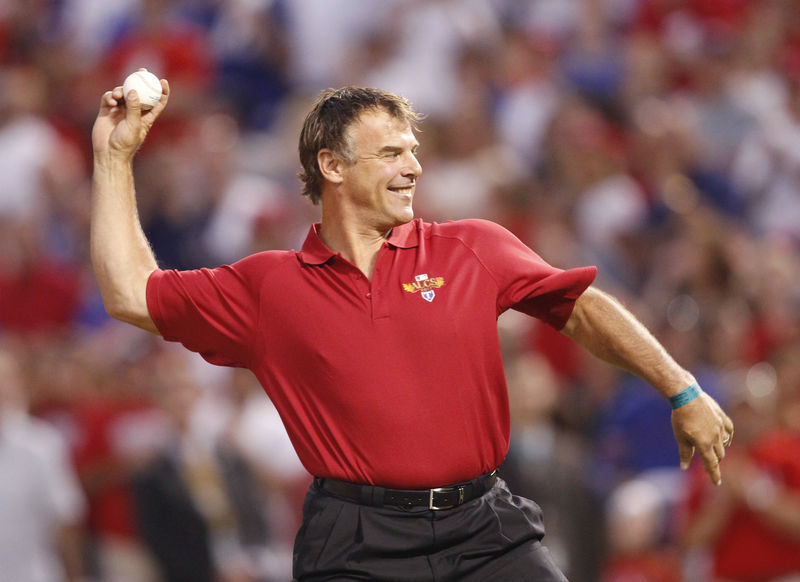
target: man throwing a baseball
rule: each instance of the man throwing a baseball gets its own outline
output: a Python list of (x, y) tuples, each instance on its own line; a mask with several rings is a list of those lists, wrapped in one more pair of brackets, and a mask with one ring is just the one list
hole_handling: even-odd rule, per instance
[(214, 364), (250, 368), (276, 406), (301, 460), (315, 479), (304, 504), (304, 520), (295, 542), (294, 575), (296, 580), (486, 581), (565, 581), (541, 542), (544, 532), (540, 511), (532, 501), (512, 495), (495, 471), (506, 455), (509, 439), (509, 409), (497, 331), (497, 317), (509, 308), (524, 312), (562, 331), (597, 356), (650, 382), (673, 406), (672, 424), (684, 468), (697, 451), (713, 483), (721, 482), (720, 464), (733, 432), (733, 423), (644, 327), (613, 298), (592, 286), (595, 268), (555, 269), (501, 226), (480, 219), (433, 224), (414, 217), (412, 202), (422, 169), (416, 157), (418, 116), (404, 98), (379, 90), (351, 87), (322, 92), (305, 120), (299, 141), (303, 194), (322, 207), (322, 222), (312, 225), (301, 251), (265, 251), (220, 268), (191, 271), (161, 271), (139, 224), (131, 160), (167, 104), (170, 86), (162, 79), (163, 97), (154, 108), (144, 113), (135, 94), (123, 98), (121, 86), (104, 94), (93, 132), (94, 164), (91, 240), (93, 266), (107, 310), (114, 317), (181, 343)]

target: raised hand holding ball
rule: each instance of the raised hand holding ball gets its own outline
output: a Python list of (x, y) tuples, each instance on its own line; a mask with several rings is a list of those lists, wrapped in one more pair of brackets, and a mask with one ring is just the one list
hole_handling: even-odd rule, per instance
[(139, 70), (127, 76), (123, 84), (123, 94), (126, 98), (130, 90), (135, 90), (138, 96), (143, 110), (148, 110), (155, 106), (161, 98), (162, 94), (161, 82), (156, 75), (146, 70)]

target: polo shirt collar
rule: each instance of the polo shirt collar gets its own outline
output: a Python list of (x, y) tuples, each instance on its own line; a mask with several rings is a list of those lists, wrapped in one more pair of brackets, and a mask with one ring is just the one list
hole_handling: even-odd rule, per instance
[(321, 223), (314, 223), (310, 228), (307, 236), (304, 242), (299, 256), (302, 261), (307, 264), (323, 264), (336, 254), (324, 244), (319, 234)]
[(388, 243), (398, 248), (412, 248), (418, 246), (419, 237), (418, 230), (421, 219), (414, 219), (414, 220), (394, 228), (387, 240)]
[[(307, 236), (299, 254), (300, 258), (304, 263), (317, 265), (325, 263), (332, 257), (337, 255), (322, 240), (319, 234), (321, 223), (314, 223), (310, 228)], [(388, 243), (398, 248), (412, 248), (417, 246), (419, 241), (418, 228), (419, 218), (412, 221), (394, 228), (387, 240)]]

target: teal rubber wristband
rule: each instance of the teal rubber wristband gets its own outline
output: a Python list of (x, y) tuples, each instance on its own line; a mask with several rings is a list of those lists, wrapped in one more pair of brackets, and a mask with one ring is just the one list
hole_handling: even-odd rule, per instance
[(673, 410), (678, 408), (690, 402), (699, 396), (702, 391), (698, 384), (695, 382), (680, 392), (670, 397), (669, 398), (670, 405)]

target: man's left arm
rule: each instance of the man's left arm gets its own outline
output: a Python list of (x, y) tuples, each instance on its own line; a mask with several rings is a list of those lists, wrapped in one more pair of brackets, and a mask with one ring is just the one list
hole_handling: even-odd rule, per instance
[[(590, 286), (577, 300), (572, 313), (562, 331), (594, 355), (647, 381), (667, 398), (673, 397), (695, 383), (695, 378), (675, 361), (653, 335), (629, 311), (610, 295)], [(701, 390), (698, 396), (672, 411), (672, 426), (679, 449), (681, 468), (687, 469), (695, 451), (699, 454), (712, 481), (716, 484), (721, 483), (720, 462), (725, 455), (725, 448), (733, 434), (733, 423), (714, 399)]]

